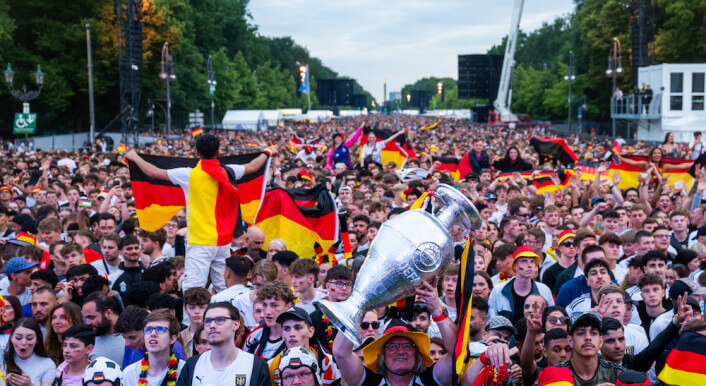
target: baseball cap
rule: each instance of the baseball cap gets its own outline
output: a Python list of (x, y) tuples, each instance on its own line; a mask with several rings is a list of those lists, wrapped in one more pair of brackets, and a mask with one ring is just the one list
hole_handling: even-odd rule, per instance
[(589, 311), (591, 312), (581, 312), (572, 314), (572, 322), (569, 334), (572, 335), (577, 328), (584, 327), (592, 327), (597, 330), (601, 330), (602, 324), (600, 317), (597, 312)]
[(679, 296), (683, 296), (685, 292), (689, 295), (694, 292), (692, 288), (686, 283), (682, 280), (675, 280), (669, 289), (669, 298), (673, 301), (677, 300)]
[(276, 322), (280, 324), (287, 320), (293, 319), (305, 321), (307, 323), (311, 326), (312, 322), (311, 318), (307, 312), (303, 309), (295, 306), (289, 309), (282, 313), (277, 317)]
[(538, 266), (540, 262), (540, 257), (529, 247), (525, 246), (521, 246), (517, 248), (513, 254), (513, 264), (520, 258), (533, 258), (537, 266)]
[(596, 196), (591, 199), (591, 206), (595, 206), (596, 204), (601, 202), (605, 202), (605, 200), (604, 198), (600, 196)]
[(7, 276), (11, 275), (12, 273), (16, 273), (31, 268), (38, 266), (38, 264), (33, 264), (28, 261), (22, 257), (13, 257), (8, 261), (6, 265), (5, 272)]
[(497, 195), (493, 192), (490, 191), (486, 192), (484, 196), (486, 199), (487, 200), (497, 200)]
[(83, 377), (83, 385), (94, 384), (100, 384), (104, 382), (110, 382), (114, 385), (118, 385), (121, 383), (123, 375), (119, 365), (115, 362), (105, 357), (98, 357), (88, 365)]
[(503, 329), (510, 331), (514, 336), (515, 330), (510, 320), (505, 317), (500, 315), (496, 315), (489, 319), (486, 324), (486, 330)]
[(567, 229), (562, 232), (559, 237), (559, 243), (557, 244), (561, 245), (567, 238), (573, 238), (577, 235), (571, 229)]

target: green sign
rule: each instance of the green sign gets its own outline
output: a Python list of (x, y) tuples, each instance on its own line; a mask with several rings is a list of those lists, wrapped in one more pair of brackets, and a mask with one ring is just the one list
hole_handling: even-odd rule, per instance
[(214, 96), (215, 95), (216, 85), (212, 84), (210, 84), (209, 87), (209, 94), (210, 96)]
[(37, 113), (30, 113), (26, 114), (22, 113), (16, 113), (15, 116), (14, 123), (13, 134), (35, 134), (36, 127)]

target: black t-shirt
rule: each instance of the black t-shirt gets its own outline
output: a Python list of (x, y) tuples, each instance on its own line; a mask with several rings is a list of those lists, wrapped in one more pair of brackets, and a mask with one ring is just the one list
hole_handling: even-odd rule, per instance
[[(517, 294), (513, 284), (512, 289), (512, 294), (514, 307), (513, 308), (514, 312), (513, 313), (513, 319), (512, 321), (513, 325), (520, 319), (524, 317), (524, 304), (526, 299), (529, 295), (529, 292), (527, 295), (523, 296)], [(514, 280), (513, 283), (514, 285)]]
[[(415, 376), (412, 382), (411, 386), (442, 386), (435, 378), (433, 372), (434, 365), (430, 366), (420, 375)], [(386, 379), (382, 376), (374, 372), (366, 367), (364, 376), (361, 383), (361, 386), (376, 386), (389, 385)]]

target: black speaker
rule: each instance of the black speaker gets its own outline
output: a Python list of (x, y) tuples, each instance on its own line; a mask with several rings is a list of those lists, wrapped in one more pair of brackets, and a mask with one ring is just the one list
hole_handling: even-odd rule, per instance
[(349, 106), (353, 105), (353, 80), (349, 79), (336, 79), (335, 84), (335, 105), (340, 106)]
[(458, 85), (459, 89), (458, 94), (458, 99), (486, 99), (491, 101), (496, 98), (502, 69), (503, 59), (503, 55), (458, 55)]
[(411, 107), (416, 108), (424, 109), (428, 108), (430, 102), (432, 98), (433, 94), (431, 91), (423, 90), (411, 90), (410, 95), (410, 103)]
[(320, 104), (323, 106), (333, 106), (333, 101), (334, 87), (335, 79), (317, 79), (317, 87), (316, 94)]
[(367, 107), (367, 98), (365, 94), (353, 94), (353, 99), (352, 106), (356, 108), (362, 109), (366, 107)]

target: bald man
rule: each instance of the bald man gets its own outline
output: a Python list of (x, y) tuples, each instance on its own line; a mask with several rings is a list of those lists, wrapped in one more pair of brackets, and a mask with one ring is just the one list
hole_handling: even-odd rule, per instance
[(262, 249), (265, 239), (265, 234), (262, 229), (254, 226), (250, 226), (246, 232), (245, 237), (245, 246), (247, 249), (247, 255), (250, 256), (253, 261), (256, 262), (267, 257), (267, 253)]

